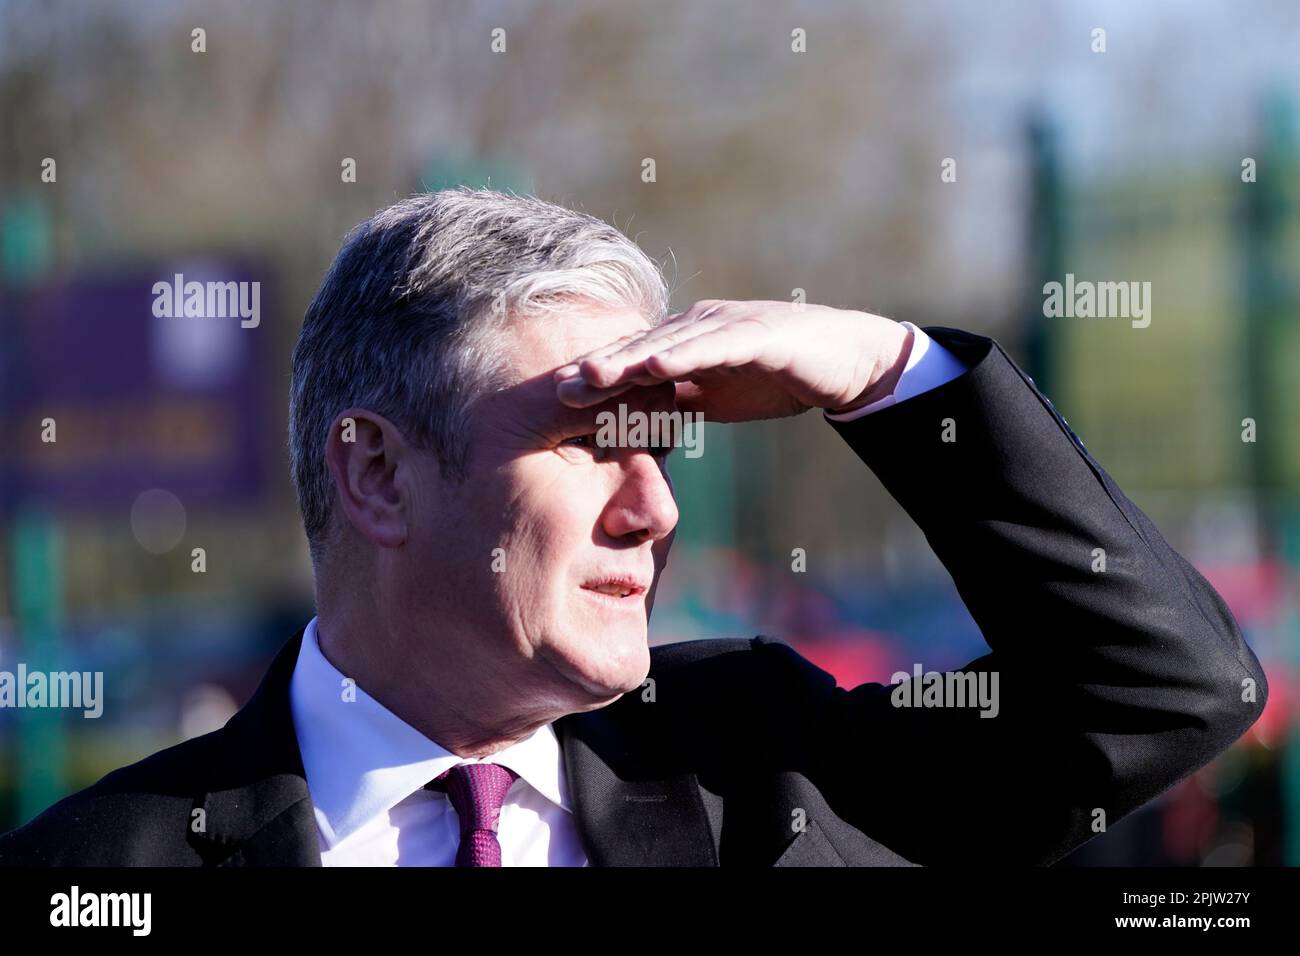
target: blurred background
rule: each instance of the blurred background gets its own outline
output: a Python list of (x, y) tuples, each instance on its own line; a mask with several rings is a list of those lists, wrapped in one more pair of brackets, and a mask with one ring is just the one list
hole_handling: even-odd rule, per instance
[[(1300, 9), (1290, 2), (750, 3), (135, 2), (0, 4), (0, 667), (104, 672), (103, 717), (85, 720), (78, 710), (0, 708), (0, 832), (116, 767), (221, 725), (253, 690), (273, 652), (313, 616), (310, 567), (288, 474), (285, 435), (289, 356), (304, 310), (347, 229), (410, 193), (462, 182), (532, 193), (613, 221), (665, 267), (676, 311), (701, 298), (793, 298), (993, 335), (1035, 379), (1101, 463), (1229, 602), (1270, 678), (1265, 715), (1228, 754), (1074, 854), (1067, 864), (1300, 865), (1300, 737), (1296, 712), (1300, 625), (1300, 155)], [(651, 628), (653, 642), (776, 634), (850, 686), (907, 669), (955, 669), (988, 649), (919, 531), (829, 427), (813, 417), (706, 430), (706, 456), (671, 458), (683, 516)], [(261, 283), (260, 321), (155, 318), (152, 286), (174, 276)], [(1069, 274), (1081, 280), (1151, 281), (1151, 321), (1044, 317), (1043, 284)], [(807, 572), (792, 572), (792, 549), (806, 549)]]

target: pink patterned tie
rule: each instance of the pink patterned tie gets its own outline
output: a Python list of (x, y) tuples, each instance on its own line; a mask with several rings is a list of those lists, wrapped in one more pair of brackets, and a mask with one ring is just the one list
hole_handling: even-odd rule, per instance
[(501, 849), (497, 836), (499, 817), (505, 797), (518, 774), (506, 767), (496, 763), (461, 763), (445, 771), (428, 784), (425, 788), (445, 792), (457, 813), (460, 825), (460, 838), (455, 863), (457, 867), (501, 867)]

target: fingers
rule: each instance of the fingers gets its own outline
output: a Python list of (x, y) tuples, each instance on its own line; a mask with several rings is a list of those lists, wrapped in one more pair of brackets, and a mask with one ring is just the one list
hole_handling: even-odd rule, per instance
[(648, 356), (645, 361), (645, 370), (661, 380), (669, 380), (714, 368), (743, 366), (754, 361), (757, 353), (757, 344), (753, 336), (734, 328), (712, 331), (669, 346)]
[(675, 403), (677, 410), (686, 413), (704, 412), (707, 408), (704, 393), (700, 386), (693, 382), (685, 381), (675, 383)]
[(557, 381), (562, 379), (569, 378), (578, 373), (581, 362), (594, 358), (610, 354), (654, 331), (654, 329), (643, 332), (629, 334), (578, 357), (574, 361), (556, 369), (553, 376)]
[[(742, 339), (737, 349), (734, 335), (732, 341), (715, 336), (732, 320), (725, 308), (733, 304), (728, 300), (711, 299), (697, 301), (684, 312), (670, 316), (657, 327), (618, 339), (578, 358), (555, 371), (557, 395), (564, 404), (576, 407), (588, 407), (619, 395), (636, 386), (651, 386), (684, 376), (691, 371), (718, 365), (744, 364), (752, 358), (753, 348), (746, 348)], [(702, 344), (686, 349), (687, 344), (708, 339)]]
[[(727, 300), (700, 300), (684, 312), (668, 316), (666, 320), (653, 328), (627, 336), (588, 352), (555, 371), (553, 376), (557, 381), (573, 377), (581, 372), (585, 377), (589, 372), (596, 377), (598, 385), (602, 387), (609, 384), (607, 359), (628, 347), (669, 338), (676, 340), (682, 336), (684, 331), (708, 312), (727, 304)], [(702, 327), (687, 334), (696, 334), (707, 329)], [(717, 321), (710, 321), (708, 328), (716, 327)]]
[[(626, 380), (606, 386), (598, 386), (579, 375), (557, 383), (557, 395), (564, 404), (579, 407), (586, 407), (613, 397), (637, 385), (652, 385), (686, 378), (694, 374), (716, 368), (741, 366), (756, 361), (759, 340), (747, 330), (732, 325), (707, 332), (668, 346), (661, 351), (651, 353), (641, 365), (641, 370), (624, 376)], [(694, 398), (696, 393), (688, 390), (685, 394)]]
[(712, 332), (725, 325), (728, 320), (724, 314), (714, 314), (725, 302), (713, 299), (712, 305), (700, 303), (665, 325), (650, 331), (631, 341), (613, 348), (605, 348), (576, 362), (578, 374), (590, 384), (603, 388), (625, 383), (650, 384), (663, 380), (663, 376), (648, 372), (642, 363), (650, 356)]
[(578, 376), (560, 382), (557, 386), (557, 396), (562, 403), (571, 407), (584, 408), (600, 403), (637, 387), (637, 383), (631, 382), (608, 388), (599, 388), (591, 385)]

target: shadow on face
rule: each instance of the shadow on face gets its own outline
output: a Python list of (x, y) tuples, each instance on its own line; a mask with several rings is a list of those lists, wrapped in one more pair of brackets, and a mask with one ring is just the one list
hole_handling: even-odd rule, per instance
[(514, 383), (475, 404), (468, 480), (453, 488), (431, 474), (425, 480), (439, 490), (418, 508), (409, 545), (419, 581), (411, 586), (424, 613), (467, 636), (484, 657), (538, 688), (548, 687), (571, 708), (596, 706), (640, 686), (648, 669), (648, 623), (659, 575), (665, 564), (679, 516), (662, 448), (602, 447), (595, 442), (601, 412), (654, 414), (675, 411), (673, 383), (635, 388), (590, 408), (576, 409), (559, 402), (551, 373), (557, 368), (602, 345), (649, 327), (639, 312), (589, 312), (577, 310), (511, 328)]

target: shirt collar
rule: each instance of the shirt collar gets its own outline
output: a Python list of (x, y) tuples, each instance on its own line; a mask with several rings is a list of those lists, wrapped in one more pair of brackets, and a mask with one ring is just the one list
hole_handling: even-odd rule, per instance
[(451, 753), (403, 721), (357, 686), (344, 698), (344, 676), (322, 655), (317, 638), (317, 617), (306, 626), (290, 687), (291, 710), (309, 790), (324, 837), (331, 847), (404, 800), (442, 772), (461, 762), (490, 762), (505, 765), (546, 798), (571, 813), (558, 740), (551, 724), (544, 725), (529, 737), (482, 759), (465, 759)]

